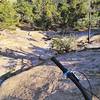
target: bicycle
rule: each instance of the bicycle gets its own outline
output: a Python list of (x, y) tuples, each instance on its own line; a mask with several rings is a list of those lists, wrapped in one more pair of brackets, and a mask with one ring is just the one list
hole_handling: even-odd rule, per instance
[(89, 95), (89, 94), (86, 90), (81, 84), (79, 81), (79, 79), (70, 71), (63, 66), (55, 57), (51, 57), (51, 61), (52, 61), (61, 69), (63, 73), (67, 78), (71, 79), (72, 83), (73, 81), (74, 83), (79, 89), (83, 95), (85, 100), (92, 100), (92, 95)]

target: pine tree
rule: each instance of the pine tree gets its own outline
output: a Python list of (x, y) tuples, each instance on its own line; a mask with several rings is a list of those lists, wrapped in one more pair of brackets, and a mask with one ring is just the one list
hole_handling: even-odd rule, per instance
[(16, 12), (13, 6), (9, 1), (5, 0), (1, 1), (3, 2), (0, 2), (0, 28), (2, 29), (7, 28), (11, 28), (11, 26), (16, 26), (19, 22), (19, 17), (18, 17)]
[(68, 4), (65, 2), (61, 2), (63, 3), (58, 3), (58, 8), (57, 6), (59, 15), (58, 18), (59, 16), (59, 21), (58, 24), (59, 22), (61, 29), (62, 27), (62, 33), (65, 33), (66, 31), (66, 27), (68, 27), (68, 25), (69, 13)]
[(18, 0), (16, 8), (17, 13), (20, 15), (20, 23), (24, 23), (22, 22), (27, 23), (28, 23), (32, 24), (34, 19), (33, 6), (29, 1), (25, 0)]
[(43, 30), (48, 30), (51, 26), (54, 21), (54, 18), (56, 15), (57, 10), (56, 12), (56, 6), (54, 2), (51, 0), (37, 0), (36, 5), (36, 18), (35, 16), (36, 20), (36, 24), (41, 27), (42, 27)]
[[(84, 28), (84, 27), (88, 28), (88, 27), (91, 22), (91, 26), (94, 27), (95, 27), (97, 23), (100, 18), (99, 11), (96, 11), (97, 7), (98, 9), (98, 4), (97, 6), (98, 2), (97, 4), (98, 0), (87, 0), (89, 1), (83, 0), (83, 2), (81, 2), (79, 6), (79, 10), (77, 10), (78, 12), (78, 16), (80, 16), (78, 19), (76, 24), (78, 25), (75, 25), (79, 28)], [(89, 18), (89, 14), (91, 14), (91, 18)]]
[(42, 11), (44, 12), (42, 12), (43, 26), (46, 30), (50, 28), (52, 25), (54, 21), (55, 16), (56, 18), (57, 12), (57, 11), (55, 3), (54, 4), (52, 0), (47, 0), (43, 2), (43, 10)]

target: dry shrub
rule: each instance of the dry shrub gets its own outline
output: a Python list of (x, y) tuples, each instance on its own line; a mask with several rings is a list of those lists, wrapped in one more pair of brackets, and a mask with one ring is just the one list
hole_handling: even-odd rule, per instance
[(63, 53), (64, 50), (63, 45), (63, 40), (62, 42), (61, 38), (57, 37), (55, 38), (53, 38), (51, 44), (51, 49), (52, 49), (58, 52), (59, 53)]
[(52, 49), (58, 52), (58, 53), (62, 53), (71, 51), (76, 49), (77, 46), (76, 39), (74, 36), (67, 36), (63, 37), (57, 37), (52, 39), (51, 45), (51, 49)]

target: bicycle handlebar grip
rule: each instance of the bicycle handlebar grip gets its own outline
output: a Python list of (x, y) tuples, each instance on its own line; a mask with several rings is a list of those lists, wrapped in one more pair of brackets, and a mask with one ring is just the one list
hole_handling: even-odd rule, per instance
[(80, 83), (76, 76), (71, 72), (68, 71), (58, 60), (54, 57), (52, 57), (51, 60), (61, 69), (63, 73), (67, 73), (67, 77), (71, 79), (72, 81), (72, 83), (73, 81), (75, 85), (79, 88), (85, 99), (86, 100), (92, 100), (92, 96), (91, 98), (88, 93), (87, 93), (85, 89)]
[(58, 60), (54, 57), (52, 57), (51, 60), (61, 69), (63, 73), (66, 73), (68, 71)]

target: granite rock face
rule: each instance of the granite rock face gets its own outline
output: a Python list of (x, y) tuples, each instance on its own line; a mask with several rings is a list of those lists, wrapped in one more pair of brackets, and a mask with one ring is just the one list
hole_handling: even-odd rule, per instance
[[(40, 66), (36, 67), (33, 68), (28, 71), (22, 73), (7, 80), (1, 85), (0, 90), (0, 100), (84, 100), (84, 98), (82, 96), (82, 95), (76, 86), (68, 79), (65, 79), (61, 76), (63, 75), (62, 73), (57, 66), (54, 65), (53, 62), (49, 61), (48, 62)], [(89, 86), (87, 81), (83, 74), (78, 73), (81, 72), (85, 73), (90, 82), (92, 86), (92, 90), (99, 98), (100, 96), (100, 50), (90, 51), (90, 50), (88, 51), (83, 51), (74, 53), (70, 53), (62, 55), (57, 58), (64, 66), (75, 73), (80, 80), (80, 81), (84, 87), (85, 86), (88, 90), (89, 88)], [(94, 99), (92, 100), (100, 100), (93, 97)]]

